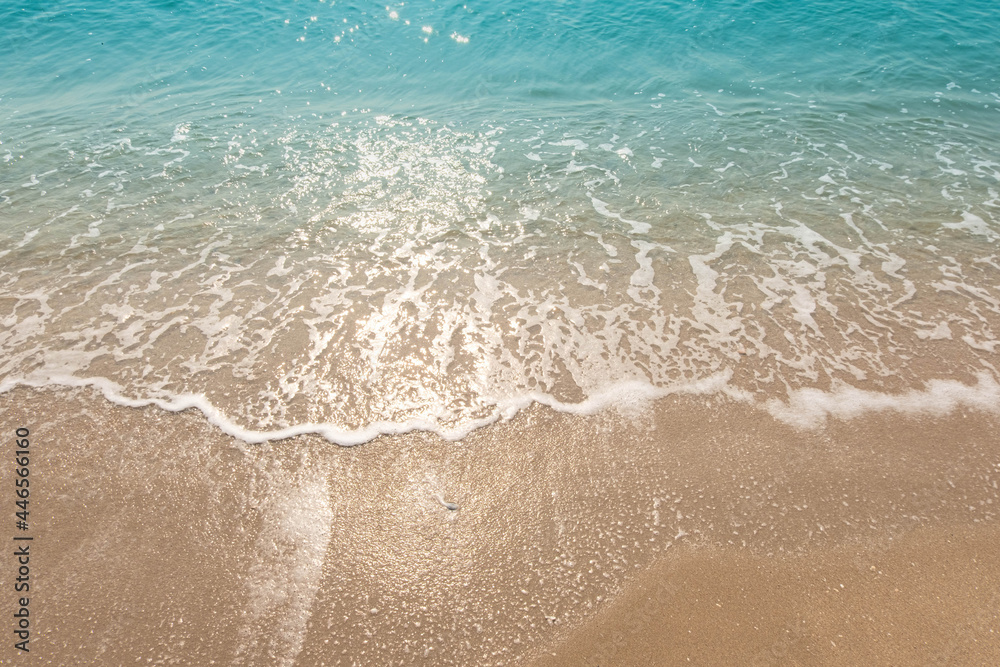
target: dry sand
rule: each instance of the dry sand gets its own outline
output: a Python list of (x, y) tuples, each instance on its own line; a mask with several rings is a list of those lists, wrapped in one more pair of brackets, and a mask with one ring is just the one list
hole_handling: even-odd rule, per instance
[[(11, 453), (15, 427), (31, 429), (31, 654), (13, 651), (13, 561), (7, 556), (0, 608), (8, 624), (0, 658), (5, 665), (376, 665), (957, 664), (1000, 664), (1000, 521), (1000, 420), (969, 411), (920, 420), (887, 413), (796, 432), (750, 406), (712, 397), (687, 396), (580, 419), (536, 407), (454, 443), (424, 433), (381, 439), (347, 450), (310, 436), (251, 447), (218, 432), (198, 414), (119, 408), (86, 391), (16, 389), (0, 396), (0, 427)], [(12, 453), (0, 470), (0, 489), (11, 512), (0, 534), (11, 546), (14, 529)]]

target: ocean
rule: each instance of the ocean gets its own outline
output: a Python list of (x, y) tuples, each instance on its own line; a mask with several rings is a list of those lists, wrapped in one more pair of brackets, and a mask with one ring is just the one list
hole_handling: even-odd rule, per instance
[(0, 391), (19, 386), (91, 386), (119, 404), (199, 409), (217, 426), (252, 443), (312, 431), (344, 445), (418, 428), (457, 438), (535, 403), (578, 414), (678, 393), (723, 394), (805, 427), (874, 407), (939, 411), (963, 404), (996, 406), (998, 398), (1000, 119), (1000, 14), (991, 2), (490, 2), (120, 2), (6, 3), (0, 20)]

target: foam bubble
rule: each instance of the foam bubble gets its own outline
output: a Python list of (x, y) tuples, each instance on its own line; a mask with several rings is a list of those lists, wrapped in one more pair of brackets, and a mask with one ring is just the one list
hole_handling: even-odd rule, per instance
[(93, 386), (123, 404), (198, 410), (225, 431), (254, 443), (309, 432), (349, 445), (385, 434), (425, 428), (453, 439), (537, 402), (570, 412), (605, 402), (608, 391), (637, 396), (629, 383), (666, 395), (718, 376), (728, 378), (718, 392), (763, 401), (819, 386), (873, 382), (900, 392), (990, 366), (1000, 333), (997, 259), (973, 238), (993, 238), (996, 171), (975, 146), (956, 138), (884, 128), (902, 147), (876, 157), (846, 125), (822, 137), (807, 123), (726, 114), (724, 138), (649, 117), (640, 115), (610, 127), (566, 116), (445, 123), (425, 116), (358, 113), (332, 121), (301, 117), (273, 127), (256, 118), (171, 120), (157, 130), (127, 128), (111, 139), (66, 140), (72, 152), (54, 171), (14, 161), (6, 197), (22, 215), (0, 232), (4, 299), (0, 299), (0, 379), (13, 384)]
[(633, 233), (638, 234), (644, 234), (649, 232), (651, 228), (650, 224), (628, 219), (619, 214), (609, 210), (607, 203), (592, 196), (591, 201), (595, 210), (601, 215), (608, 218), (616, 219), (629, 225)]
[(257, 557), (245, 577), (248, 602), (234, 664), (258, 664), (262, 662), (285, 666), (293, 665), (303, 646), (314, 601), (323, 577), (323, 568), (334, 518), (330, 502), (327, 472), (306, 462), (304, 470), (296, 472), (284, 469), (272, 460), (259, 464), (261, 469), (255, 479), (259, 487), (247, 496), (256, 499), (256, 510), (262, 525), (256, 540)]
[(982, 218), (968, 211), (961, 211), (962, 222), (946, 222), (941, 225), (947, 228), (959, 230), (968, 232), (972, 234), (983, 236), (992, 241), (997, 240), (1000, 236), (992, 229), (987, 224)]
[(778, 420), (801, 429), (814, 429), (823, 425), (828, 418), (851, 419), (873, 413), (891, 411), (913, 416), (922, 415), (941, 416), (960, 408), (968, 408), (994, 413), (1000, 412), (1000, 386), (992, 375), (985, 372), (978, 374), (976, 384), (970, 386), (954, 380), (930, 380), (923, 390), (912, 390), (898, 395), (861, 389), (841, 384), (828, 392), (809, 387), (792, 391), (787, 401), (772, 398), (765, 403), (766, 409)]

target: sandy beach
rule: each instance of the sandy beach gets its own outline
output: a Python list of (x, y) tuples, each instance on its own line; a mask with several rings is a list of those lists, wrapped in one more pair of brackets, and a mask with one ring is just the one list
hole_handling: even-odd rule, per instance
[(996, 556), (997, 528), (960, 526), (916, 529), (876, 543), (849, 543), (792, 556), (766, 557), (738, 550), (686, 549), (651, 566), (616, 599), (552, 647), (533, 665), (852, 665), (875, 664), (912, 665), (990, 665), (999, 660), (998, 613), (1000, 606), (1000, 560)]
[(551, 2), (164, 2), (80, 0), (68, 3), (0, 3), (0, 148), (0, 500), (5, 557), (0, 578), (0, 665), (245, 667), (799, 665), (1000, 665), (1000, 84), (1000, 15), (995, 2)]
[[(198, 413), (116, 407), (86, 390), (16, 389), (0, 396), (3, 430), (31, 429), (32, 630), (30, 664), (442, 665), (879, 664), (993, 664), (1000, 653), (998, 630), (1000, 427), (995, 417), (962, 409), (940, 418), (905, 418), (889, 411), (799, 432), (757, 408), (717, 397), (678, 396), (634, 409), (579, 418), (536, 407), (454, 443), (419, 432), (345, 449), (309, 436), (251, 447), (219, 432)], [(5, 664), (29, 664), (8, 639), (1, 650)], [(0, 485), (13, 493), (12, 466), (4, 466)], [(16, 603), (11, 593), (1, 601), (10, 620)]]

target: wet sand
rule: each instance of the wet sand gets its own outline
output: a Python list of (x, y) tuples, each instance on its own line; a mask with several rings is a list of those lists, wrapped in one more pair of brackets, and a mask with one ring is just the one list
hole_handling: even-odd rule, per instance
[(532, 665), (550, 667), (566, 665), (1000, 665), (1000, 530), (994, 526), (972, 528), (967, 526), (918, 528), (876, 545), (855, 543), (817, 549), (803, 555), (771, 557), (735, 550), (708, 548), (682, 550), (651, 566), (616, 599), (554, 645)]
[[(310, 436), (251, 447), (219, 432), (199, 414), (117, 407), (88, 391), (21, 389), (0, 395), (0, 429), (11, 436), (20, 425), (31, 429), (32, 638), (30, 660), (15, 654), (9, 632), (0, 653), (5, 664), (447, 665), (872, 664), (996, 664), (999, 651), (1000, 421), (992, 415), (960, 410), (940, 418), (917, 418), (886, 412), (799, 432), (748, 405), (710, 396), (683, 396), (581, 419), (536, 407), (454, 443), (419, 432), (344, 449)], [(7, 464), (0, 471), (12, 510), (1, 534), (13, 544), (13, 472)], [(13, 619), (14, 594), (0, 598), (4, 618)]]

